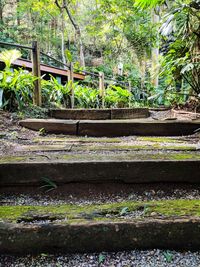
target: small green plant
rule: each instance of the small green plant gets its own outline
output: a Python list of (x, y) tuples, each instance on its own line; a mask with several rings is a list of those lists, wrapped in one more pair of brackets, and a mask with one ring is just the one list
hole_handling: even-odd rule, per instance
[(45, 253), (41, 253), (40, 256), (43, 257), (48, 257), (49, 255)]
[(106, 258), (105, 255), (101, 254), (99, 254), (98, 263), (100, 265), (104, 262)]
[(173, 254), (169, 251), (168, 250), (163, 252), (164, 257), (168, 263), (171, 263), (173, 259)]
[(42, 178), (42, 182), (45, 184), (39, 188), (43, 189), (42, 188), (48, 189), (46, 191), (46, 193), (47, 193), (57, 188), (56, 182), (55, 184), (51, 179), (44, 177)]
[(146, 203), (144, 206), (143, 215), (146, 215), (147, 214), (149, 210), (149, 207)]
[(46, 135), (46, 131), (45, 128), (41, 128), (40, 130), (39, 128), (39, 135), (41, 136), (45, 136)]
[(120, 212), (120, 216), (123, 216), (128, 214), (129, 212), (129, 208), (128, 207), (124, 207)]

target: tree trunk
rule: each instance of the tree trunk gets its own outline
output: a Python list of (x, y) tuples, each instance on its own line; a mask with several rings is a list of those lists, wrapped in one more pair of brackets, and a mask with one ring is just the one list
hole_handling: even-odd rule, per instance
[(3, 10), (4, 4), (4, 0), (0, 0), (0, 24), (3, 24)]
[[(159, 85), (159, 48), (158, 46), (153, 48), (152, 49), (152, 83), (157, 89)], [(156, 15), (154, 10), (152, 10), (152, 22), (153, 24), (157, 24), (159, 21), (159, 17), (160, 16)]]
[[(64, 14), (63, 10), (62, 8), (61, 19), (62, 19), (61, 24), (61, 48), (62, 60), (65, 65), (66, 65), (65, 49), (65, 29)], [(66, 69), (66, 66), (64, 66), (64, 69)]]
[(79, 47), (79, 53), (80, 61), (80, 65), (83, 67), (85, 67), (85, 63), (84, 50), (82, 40), (81, 34), (81, 30), (79, 26), (73, 17), (66, 2), (66, 0), (63, 0), (63, 6), (65, 9), (69, 19), (73, 26), (75, 30), (76, 39), (77, 39)]

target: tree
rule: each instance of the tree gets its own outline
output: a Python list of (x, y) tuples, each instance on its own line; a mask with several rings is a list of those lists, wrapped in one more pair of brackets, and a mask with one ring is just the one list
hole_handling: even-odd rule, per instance
[(62, 15), (62, 19), (63, 18), (63, 14), (64, 10), (65, 10), (67, 14), (70, 21), (74, 28), (76, 37), (75, 39), (79, 44), (79, 49), (80, 61), (80, 65), (83, 67), (85, 67), (85, 62), (83, 49), (83, 45), (81, 33), (81, 30), (79, 26), (74, 17), (73, 17), (69, 6), (71, 1), (69, 1), (63, 0), (59, 2), (59, 0), (55, 0), (55, 3), (56, 5), (59, 9)]
[(154, 8), (158, 5), (163, 5), (164, 3), (166, 7), (164, 19), (162, 22), (161, 30), (161, 34), (165, 39), (166, 42), (170, 37), (173, 41), (168, 48), (168, 52), (164, 55), (163, 68), (171, 71), (176, 81), (184, 78), (191, 87), (194, 93), (199, 95), (200, 91), (200, 1), (189, 1), (183, 0), (172, 2), (171, 1), (169, 6), (166, 1), (153, 0), (155, 1), (143, 0), (136, 0), (136, 5), (141, 8)]

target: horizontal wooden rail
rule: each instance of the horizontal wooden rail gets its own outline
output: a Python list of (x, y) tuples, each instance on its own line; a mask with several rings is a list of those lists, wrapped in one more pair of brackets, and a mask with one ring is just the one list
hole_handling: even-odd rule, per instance
[(33, 47), (31, 47), (23, 45), (13, 43), (9, 43), (0, 41), (0, 45), (12, 46), (15, 47), (24, 49), (33, 50)]
[[(99, 78), (99, 88), (101, 93), (102, 99), (102, 107), (104, 107), (104, 99), (106, 91), (105, 90), (105, 85), (108, 81), (112, 81), (119, 85), (123, 85), (123, 86), (128, 88), (129, 91), (131, 91), (131, 87), (130, 83), (119, 81), (113, 78), (104, 75), (104, 73), (90, 72), (90, 71), (73, 68), (73, 71), (71, 67), (73, 64), (68, 65), (57, 59), (39, 50), (39, 45), (35, 40), (32, 45), (33, 46), (28, 46), (19, 44), (4, 42), (0, 41), (0, 45), (11, 46), (18, 48), (32, 50), (32, 63), (31, 61), (19, 59), (14, 62), (14, 65), (19, 66), (25, 67), (33, 70), (34, 74), (38, 79), (35, 83), (34, 97), (34, 101), (36, 105), (41, 106), (41, 93), (40, 82), (41, 76), (40, 71), (69, 77), (68, 81), (73, 82), (72, 76), (77, 79), (84, 80), (85, 75), (89, 75), (94, 78)], [(67, 68), (67, 69), (55, 67), (43, 64), (41, 64), (40, 59), (40, 54), (54, 61)], [(75, 106), (72, 104), (72, 108)]]

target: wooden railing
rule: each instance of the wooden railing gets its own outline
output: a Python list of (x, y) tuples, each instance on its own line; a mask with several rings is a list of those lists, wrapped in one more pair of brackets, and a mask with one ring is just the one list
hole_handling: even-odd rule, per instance
[(84, 70), (79, 70), (75, 69), (73, 63), (70, 63), (70, 65), (65, 64), (59, 60), (49, 55), (48, 55), (41, 51), (39, 45), (37, 41), (33, 41), (31, 47), (23, 45), (11, 43), (3, 42), (0, 41), (0, 45), (6, 46), (10, 46), (22, 49), (26, 49), (31, 51), (31, 55), (32, 67), (33, 75), (37, 78), (34, 84), (34, 92), (33, 103), (38, 106), (42, 106), (41, 87), (41, 63), (40, 56), (42, 55), (58, 63), (65, 68), (65, 70), (69, 72), (68, 78), (69, 84), (71, 87), (71, 108), (74, 108), (74, 89), (73, 85), (74, 77), (74, 72), (78, 72), (84, 75), (90, 75), (90, 76), (98, 79), (99, 81), (99, 88), (100, 94), (102, 101), (102, 108), (106, 107), (105, 106), (104, 104), (105, 92), (105, 79), (116, 83), (127, 88), (127, 90), (131, 91), (131, 83), (129, 82), (121, 82), (109, 77), (106, 77), (103, 72), (91, 72)]

